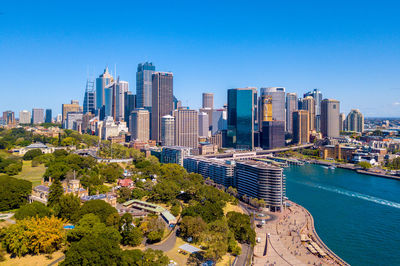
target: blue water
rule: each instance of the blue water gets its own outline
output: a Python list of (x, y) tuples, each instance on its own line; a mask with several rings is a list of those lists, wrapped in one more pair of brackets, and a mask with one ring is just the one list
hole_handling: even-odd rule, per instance
[(307, 208), (314, 217), (316, 229), (318, 234), (328, 247), (343, 259), (352, 265), (400, 265), (400, 181), (359, 174), (353, 171), (342, 169), (325, 169), (318, 165), (306, 165), (304, 166), (292, 166), (285, 169), (287, 193), (289, 199)]

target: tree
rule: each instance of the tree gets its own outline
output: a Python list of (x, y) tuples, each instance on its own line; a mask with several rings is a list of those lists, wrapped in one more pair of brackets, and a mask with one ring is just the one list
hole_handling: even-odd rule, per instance
[(181, 233), (184, 238), (191, 237), (192, 237), (194, 242), (197, 242), (200, 238), (202, 233), (207, 229), (207, 225), (203, 220), (201, 217), (196, 217), (186, 216), (182, 218), (180, 226)]
[(18, 208), (23, 205), (27, 203), (28, 197), (31, 193), (32, 189), (32, 183), (29, 181), (15, 178), (7, 176), (0, 176), (0, 211), (4, 211)]
[(60, 265), (68, 266), (83, 265), (102, 265), (106, 266), (111, 265), (118, 265), (122, 261), (121, 254), (121, 250), (118, 243), (109, 240), (104, 237), (100, 236), (88, 236), (83, 238), (79, 241), (72, 244), (65, 254), (65, 259)]
[(65, 219), (73, 223), (77, 222), (79, 218), (80, 203), (80, 199), (76, 196), (72, 194), (67, 194), (61, 196), (58, 203), (56, 207), (58, 217)]
[(48, 205), (52, 207), (58, 204), (60, 200), (62, 195), (64, 194), (64, 190), (60, 181), (57, 177), (50, 186), (49, 189), (48, 201)]
[(33, 149), (28, 151), (24, 154), (23, 159), (24, 160), (32, 160), (36, 157), (37, 157), (43, 154), (41, 150), (39, 149)]
[(23, 206), (19, 209), (16, 212), (14, 216), (17, 220), (20, 220), (32, 217), (40, 217), (38, 218), (46, 217), (50, 217), (53, 213), (51, 209), (42, 203), (35, 201), (31, 203)]
[(62, 161), (55, 161), (54, 163), (50, 163), (43, 176), (45, 179), (49, 180), (49, 178), (63, 180), (65, 179), (66, 175), (71, 168), (64, 162)]
[(19, 257), (29, 253), (34, 254), (45, 253), (49, 254), (61, 248), (63, 242), (65, 237), (63, 226), (65, 221), (57, 218), (53, 216), (53, 217), (34, 218), (30, 218), (22, 220), (18, 220), (15, 224), (11, 225), (3, 230), (3, 243), (9, 253)]
[(119, 232), (114, 227), (108, 226), (101, 222), (98, 216), (94, 214), (86, 214), (83, 218), (79, 220), (74, 229), (70, 230), (67, 235), (67, 241), (71, 243), (77, 242), (81, 240), (85, 237), (103, 237), (109, 240), (109, 241), (119, 243), (121, 239)]
[(117, 179), (122, 177), (123, 175), (123, 170), (119, 165), (115, 163), (112, 163), (110, 164), (101, 165), (100, 168), (100, 174), (107, 182), (112, 183), (116, 181)]
[(114, 213), (110, 215), (109, 215), (106, 220), (106, 225), (109, 226), (110, 226), (118, 230), (119, 230), (120, 226), (120, 223), (121, 219), (118, 213)]
[(5, 173), (9, 175), (10, 176), (18, 175), (18, 174), (22, 169), (22, 165), (19, 161), (18, 163), (9, 164), (5, 169)]
[(124, 229), (121, 234), (122, 238), (122, 244), (125, 245), (133, 246), (133, 247), (137, 246), (141, 244), (143, 240), (143, 235), (142, 231), (138, 228), (137, 227), (133, 227), (129, 229)]
[(255, 244), (255, 239), (256, 235), (254, 229), (251, 228), (250, 219), (251, 218), (247, 215), (236, 212), (228, 212), (226, 216), (227, 217), (229, 229), (234, 233), (235, 239), (239, 241), (241, 243), (245, 243), (253, 245)]
[(133, 250), (124, 250), (122, 253), (122, 261), (121, 265), (138, 266), (165, 266), (169, 264), (169, 257), (165, 256), (163, 252), (159, 250), (147, 249), (143, 252), (141, 250), (135, 249)]
[(98, 216), (99, 217), (101, 222), (105, 223), (108, 217), (112, 214), (117, 213), (116, 209), (106, 202), (102, 200), (91, 200), (86, 202), (82, 205), (79, 213), (79, 217), (83, 217), (86, 214), (92, 213)]
[(134, 199), (138, 199), (140, 200), (145, 196), (147, 195), (147, 192), (144, 190), (140, 188), (134, 188), (131, 193), (131, 197)]
[(372, 166), (369, 162), (361, 161), (363, 162), (359, 162), (358, 165), (364, 169), (368, 169), (372, 167)]
[(130, 189), (126, 187), (123, 187), (118, 190), (118, 202), (121, 203), (125, 202), (130, 199), (130, 198), (132, 194), (132, 193), (131, 189)]
[(163, 237), (164, 231), (160, 231), (156, 230), (158, 231), (152, 231), (147, 235), (147, 239), (148, 239), (150, 243), (153, 243), (161, 241), (162, 237)]

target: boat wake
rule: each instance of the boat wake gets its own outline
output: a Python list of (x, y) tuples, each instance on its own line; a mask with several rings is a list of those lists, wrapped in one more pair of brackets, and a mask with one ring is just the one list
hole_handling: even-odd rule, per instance
[(301, 184), (331, 192), (343, 195), (360, 199), (376, 203), (382, 205), (396, 208), (400, 209), (400, 203), (395, 202), (383, 199), (368, 195), (357, 192), (347, 190), (335, 187), (333, 187), (325, 186), (313, 183), (305, 182), (299, 182), (293, 181), (296, 183)]

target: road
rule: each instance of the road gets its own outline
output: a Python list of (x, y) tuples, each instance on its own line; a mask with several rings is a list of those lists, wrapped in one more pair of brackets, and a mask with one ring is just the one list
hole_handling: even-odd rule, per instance
[(156, 250), (160, 250), (165, 252), (171, 250), (174, 246), (176, 242), (177, 235), (176, 234), (178, 227), (179, 226), (175, 226), (174, 230), (170, 233), (169, 237), (166, 239), (161, 243), (156, 244), (152, 245), (146, 245), (146, 249), (150, 248)]

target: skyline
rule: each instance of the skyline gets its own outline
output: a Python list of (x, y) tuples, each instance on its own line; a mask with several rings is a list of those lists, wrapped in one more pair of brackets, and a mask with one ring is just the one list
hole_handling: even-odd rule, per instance
[(321, 3), (293, 3), (287, 7), (274, 3), (262, 3), (246, 6), (235, 3), (229, 4), (204, 2), (201, 6), (174, 2), (167, 5), (157, 2), (150, 7), (144, 3), (118, 4), (109, 10), (100, 4), (79, 3), (79, 6), (44, 2), (31, 4), (22, 0), (22, 4), (6, 3), (0, 9), (0, 56), (7, 64), (0, 65), (2, 79), (1, 92), (9, 91), (18, 93), (3, 93), (1, 104), (3, 110), (21, 111), (36, 108), (51, 108), (54, 115), (61, 113), (61, 104), (77, 99), (82, 105), (88, 70), (94, 79), (101, 74), (106, 65), (114, 73), (114, 63), (121, 79), (129, 82), (130, 90), (136, 93), (136, 74), (137, 64), (147, 61), (154, 63), (157, 71), (170, 71), (174, 73), (174, 94), (185, 105), (195, 109), (201, 107), (201, 92), (212, 92), (215, 96), (215, 106), (220, 107), (227, 102), (227, 90), (232, 88), (253, 87), (285, 87), (287, 92), (295, 92), (300, 96), (315, 88), (320, 89), (324, 97), (341, 101), (341, 112), (347, 113), (352, 109), (359, 109), (367, 117), (400, 117), (400, 86), (397, 78), (400, 61), (399, 19), (395, 13), (397, 3), (382, 5), (363, 2), (338, 2), (333, 6)]

